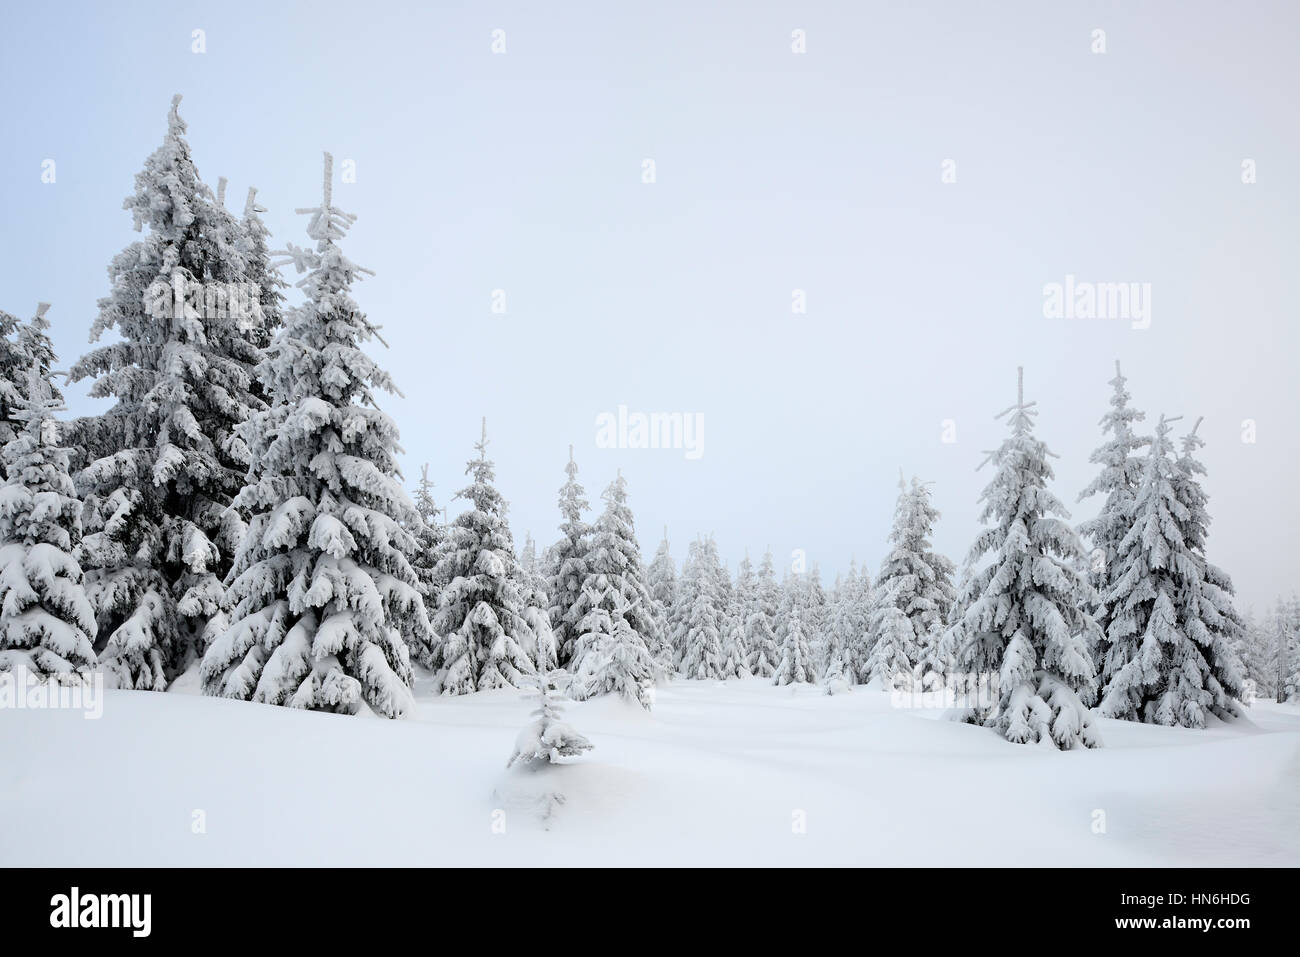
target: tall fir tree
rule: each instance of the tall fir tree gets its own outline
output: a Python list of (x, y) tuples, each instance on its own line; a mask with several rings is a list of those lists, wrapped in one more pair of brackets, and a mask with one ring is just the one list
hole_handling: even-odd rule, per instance
[(843, 585), (841, 601), (835, 617), (834, 626), (837, 646), (842, 657), (844, 679), (851, 684), (861, 684), (869, 681), (871, 649), (870, 616), (872, 606), (873, 592), (871, 578), (865, 566), (858, 568), (856, 562), (852, 562)]
[(590, 548), (591, 527), (582, 516), (589, 507), (585, 492), (578, 480), (578, 469), (570, 445), (568, 462), (565, 468), (566, 481), (559, 490), (559, 506), (562, 518), (560, 529), (562, 536), (551, 548), (547, 591), (551, 601), (550, 618), (555, 637), (561, 667), (569, 666), (575, 651), (577, 625), (588, 609), (582, 607), (582, 588), (587, 576), (587, 554)]
[(723, 652), (722, 670), (725, 677), (749, 677), (749, 655), (746, 637), (748, 619), (752, 609), (756, 584), (751, 561), (747, 553), (740, 563), (734, 585), (730, 588), (725, 612), (722, 648)]
[(932, 549), (931, 540), (939, 514), (931, 502), (929, 487), (914, 477), (909, 488), (900, 474), (894, 524), (889, 537), (891, 548), (876, 579), (876, 597), (869, 620), (871, 653), (867, 668), (867, 680), (877, 678), (883, 688), (912, 688), (912, 681), (933, 658), (956, 595), (952, 583), (954, 568), (950, 560)]
[[(29, 390), (31, 371), (34, 366), (45, 383), (44, 387), (54, 399), (62, 399), (61, 393), (51, 380), (54, 353), (48, 331), (50, 321), (44, 317), (50, 304), (42, 302), (38, 304), (35, 316), (24, 324), (16, 317), (0, 309), (0, 447), (23, 431), (24, 426), (19, 414), (27, 408), (23, 403), (30, 399)], [(0, 482), (6, 474), (4, 464), (0, 460)]]
[(1276, 690), (1276, 701), (1281, 702), (1300, 702), (1300, 601), (1293, 596), (1290, 600), (1279, 599), (1271, 621), (1270, 635), (1271, 655), (1274, 672), (1273, 684)]
[[(27, 322), (19, 325), (15, 334), (15, 343), (17, 354), (30, 370), (36, 368), (41, 390), (46, 397), (58, 401), (63, 401), (62, 393), (53, 381), (56, 357), (49, 331), (51, 322), (45, 317), (50, 304), (40, 301), (33, 317)], [(21, 393), (22, 398), (30, 400), (32, 396), (29, 390)]]
[(273, 265), (270, 248), (270, 232), (260, 215), (268, 210), (256, 201), (256, 188), (250, 187), (245, 204), (239, 237), (239, 246), (245, 261), (245, 281), (250, 284), (255, 306), (255, 321), (249, 323), (249, 333), (254, 344), (261, 349), (267, 348), (283, 324), (285, 292), (288, 284)]
[(1243, 673), (1250, 686), (1242, 700), (1247, 702), (1253, 698), (1274, 698), (1277, 694), (1277, 671), (1276, 650), (1269, 629), (1261, 624), (1252, 613), (1247, 615), (1243, 623), (1243, 630), (1237, 653), (1243, 665)]
[[(507, 518), (507, 504), (494, 485), (494, 464), (486, 457), (487, 440), (485, 420), (482, 435), (466, 468), (472, 483), (458, 493), (469, 505), (447, 530), (448, 539), (438, 574), (444, 585), (433, 627), (440, 637), (437, 659), (443, 694), (461, 694), (510, 686), (521, 687), (526, 677), (536, 672), (537, 639), (528, 622), (526, 587), (515, 553)], [(543, 648), (542, 658), (550, 657)]]
[(882, 691), (911, 691), (914, 687), (918, 660), (922, 654), (911, 621), (903, 610), (904, 599), (899, 596), (903, 589), (897, 581), (877, 584), (874, 600), (870, 613), (870, 649), (865, 672), (866, 683), (876, 682)]
[(592, 529), (580, 602), (576, 606), (585, 612), (574, 630), (574, 651), (570, 667), (579, 677), (580, 686), (600, 692), (639, 686), (645, 681), (653, 682), (656, 670), (650, 648), (660, 645), (651, 597), (646, 587), (640, 549), (635, 537), (633, 515), (627, 503), (627, 484), (620, 472), (602, 494), (605, 507)]
[(801, 622), (813, 655), (814, 673), (821, 673), (827, 665), (827, 650), (830, 642), (826, 627), (828, 615), (828, 597), (822, 584), (819, 563), (814, 562), (808, 572), (802, 579), (803, 591), (800, 596)]
[(97, 626), (93, 608), (83, 586), (83, 572), (72, 553), (80, 534), (81, 505), (69, 473), (69, 453), (60, 445), (56, 415), (64, 409), (39, 361), (34, 361), (29, 371), (29, 382), (8, 409), (21, 430), (7, 441), (0, 452), (8, 476), (0, 487), (0, 672), (26, 671), (43, 679), (85, 680), (95, 665), (93, 642)]
[(846, 575), (839, 577), (828, 610), (825, 631), (828, 637), (827, 664), (822, 676), (822, 682), (830, 694), (846, 690), (856, 683), (859, 665), (866, 669), (870, 658), (865, 652), (869, 621), (868, 608), (865, 601), (864, 585), (854, 559)]
[(688, 621), (697, 589), (698, 574), (695, 568), (699, 558), (699, 547), (697, 542), (690, 542), (687, 548), (687, 554), (682, 564), (680, 574), (677, 579), (673, 605), (669, 615), (673, 653), (674, 672), (681, 672), (685, 654), (685, 639), (688, 629)]
[(775, 629), (779, 646), (784, 639), (790, 621), (792, 609), (803, 607), (804, 593), (803, 577), (802, 573), (795, 571), (792, 566), (785, 566), (778, 588), (778, 608)]
[[(1129, 406), (1131, 398), (1118, 361), (1116, 361), (1109, 410), (1099, 422), (1108, 438), (1090, 455), (1090, 461), (1101, 467), (1100, 474), (1079, 494), (1079, 501), (1098, 495), (1104, 496), (1098, 516), (1079, 524), (1079, 534), (1093, 547), (1090, 559), (1090, 580), (1099, 597), (1109, 594), (1116, 580), (1119, 547), (1132, 524), (1134, 503), (1143, 468), (1143, 457), (1138, 453), (1150, 444), (1152, 436), (1135, 434), (1134, 425), (1144, 420), (1145, 414)], [(1103, 602), (1093, 611), (1102, 635), (1109, 628), (1111, 617), (1109, 608)]]
[(765, 553), (754, 583), (749, 611), (745, 625), (745, 641), (748, 654), (747, 668), (752, 675), (763, 678), (772, 677), (780, 660), (780, 652), (777, 642), (775, 621), (780, 601), (780, 588), (775, 578), (772, 553), (769, 547)]
[(6, 444), (22, 431), (22, 423), (14, 416), (19, 410), (18, 401), (23, 398), (23, 392), (31, 364), (23, 358), (17, 340), (17, 331), (21, 325), (21, 320), (15, 315), (0, 309), (0, 447)]
[(572, 696), (579, 699), (604, 694), (617, 694), (650, 710), (653, 703), (653, 691), (658, 665), (650, 653), (642, 636), (636, 632), (633, 623), (635, 612), (621, 592), (609, 592), (613, 607), (608, 607), (605, 601), (597, 602), (582, 620), (579, 642), (583, 649), (574, 682), (581, 687), (571, 690)]
[(1206, 562), (1203, 553), (1208, 515), (1196, 475), (1202, 470), (1193, 455), (1197, 442), (1195, 431), (1185, 440), (1183, 454), (1175, 460), (1169, 418), (1160, 417), (1134, 503), (1132, 527), (1120, 544), (1115, 582), (1105, 599), (1112, 610), (1110, 626), (1102, 641), (1103, 714), (1109, 717), (1196, 728), (1204, 727), (1208, 713), (1227, 719), (1240, 712), (1235, 700), (1241, 693), (1240, 668), (1231, 647), (1240, 625), (1231, 603), (1231, 584), (1226, 575)]
[[(437, 567), (440, 560), (444, 537), (440, 517), (440, 511), (433, 493), (434, 483), (428, 478), (428, 465), (421, 465), (421, 475), (412, 498), (415, 517), (409, 530), (418, 545), (411, 564), (415, 572), (420, 593), (427, 615), (431, 617), (436, 608), (440, 589), (437, 573)], [(411, 649), (413, 659), (427, 666), (431, 665), (430, 654), (434, 645), (430, 645), (416, 653), (415, 647)]]
[(680, 594), (685, 607), (679, 624), (680, 636), (677, 641), (682, 650), (680, 669), (688, 679), (717, 680), (725, 678), (722, 640), (725, 621), (726, 593), (721, 586), (725, 574), (714, 540), (710, 537), (692, 541), (688, 561), (683, 573), (683, 585)]
[(1200, 480), (1208, 473), (1197, 455), (1206, 442), (1197, 434), (1203, 418), (1198, 418), (1191, 429), (1181, 440), (1180, 454), (1175, 463), (1174, 493), (1188, 512), (1183, 538), (1199, 558), (1201, 576), (1198, 612), (1205, 631), (1193, 625), (1189, 636), (1199, 645), (1209, 673), (1234, 702), (1227, 707), (1216, 699), (1212, 709), (1222, 716), (1233, 716), (1241, 713), (1235, 702), (1242, 700), (1244, 669), (1236, 650), (1244, 633), (1244, 620), (1235, 605), (1235, 586), (1227, 572), (1208, 560), (1208, 499)]
[(85, 451), (86, 464), (75, 479), (86, 501), (86, 532), (79, 553), (98, 620), (102, 664), (115, 683), (128, 688), (160, 690), (225, 626), (223, 582), (245, 530), (229, 505), (244, 483), (251, 455), (239, 427), (264, 405), (254, 389), (254, 367), (261, 358), (245, 314), (226, 299), (225, 291), (246, 281), (246, 263), (227, 213), (219, 209), (192, 160), (174, 97), (166, 137), (137, 176), (135, 193), (124, 202), (145, 237), (127, 247), (110, 264), (111, 292), (100, 301), (90, 340), (115, 329), (119, 340), (94, 349), (73, 366), (69, 381), (92, 380), (90, 396), (116, 400), (110, 410), (71, 423), (70, 443)]
[(646, 573), (646, 582), (652, 604), (652, 612), (657, 622), (658, 645), (650, 650), (656, 661), (659, 675), (670, 676), (675, 669), (675, 657), (672, 637), (674, 624), (672, 614), (675, 607), (678, 583), (676, 568), (672, 557), (666, 526), (664, 536)]
[(1088, 651), (1098, 626), (1085, 609), (1094, 596), (1082, 567), (1083, 547), (1062, 504), (1046, 487), (1053, 476), (1047, 445), (1032, 434), (1037, 404), (1023, 401), (1023, 370), (1019, 370), (1017, 402), (997, 417), (1009, 416), (1011, 435), (986, 459), (998, 470), (982, 494), (981, 521), (989, 525), (973, 543), (967, 562), (969, 570), (954, 621), (943, 637), (947, 652), (940, 657), (970, 675), (997, 675), (997, 700), (964, 709), (960, 716), (996, 730), (1013, 743), (1050, 741), (1061, 749), (1100, 746), (1101, 740), (1086, 702), (1095, 694), (1095, 670)]
[(802, 622), (803, 610), (799, 604), (793, 602), (789, 609), (789, 617), (782, 641), (781, 657), (773, 675), (773, 684), (784, 685), (799, 683), (813, 683), (816, 679), (809, 645)]
[(525, 575), (531, 576), (540, 574), (535, 541), (530, 532), (526, 532), (524, 544), (519, 548), (519, 563)]
[(520, 549), (519, 562), (524, 589), (524, 616), (534, 640), (533, 661), (539, 672), (549, 672), (557, 667), (558, 653), (550, 618), (550, 601), (546, 590), (547, 582), (542, 570), (542, 560), (537, 557), (535, 541), (530, 533), (526, 533), (525, 545)]
[(233, 505), (247, 521), (247, 534), (235, 558), (229, 594), (233, 604), (232, 623), (205, 654), (200, 671), (206, 693), (298, 708), (355, 713), (365, 704), (382, 716), (399, 717), (410, 709), (410, 647), (424, 651), (433, 641), (414, 564), (419, 545), (409, 530), (419, 517), (401, 485), (396, 456), (401, 452), (396, 424), (377, 407), (376, 391), (397, 391), (390, 377), (361, 347), (378, 332), (351, 297), (351, 285), (364, 270), (345, 257), (338, 244), (356, 219), (331, 205), (332, 158), (326, 153), (323, 205), (306, 210), (314, 251), (289, 245), (288, 254), (305, 277), (299, 284), (307, 300), (291, 312), (258, 371), (271, 403), (242, 429), (252, 454), (248, 480)]

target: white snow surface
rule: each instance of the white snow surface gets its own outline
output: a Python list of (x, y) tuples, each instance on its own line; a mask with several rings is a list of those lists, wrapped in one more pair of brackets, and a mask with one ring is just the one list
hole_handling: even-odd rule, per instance
[(769, 680), (676, 681), (658, 689), (652, 713), (609, 695), (566, 706), (566, 719), (596, 746), (587, 755), (537, 770), (504, 768), (514, 738), (529, 719), (529, 705), (510, 689), (436, 698), (422, 676), (412, 718), (394, 721), (341, 716), (200, 696), (195, 681), (178, 680), (171, 693), (106, 690), (102, 718), (88, 721), (77, 711), (0, 709), (0, 750), (6, 768), (0, 798), (0, 865), (471, 865), (1048, 865), (1300, 865), (1300, 706), (1256, 702), (1247, 721), (1195, 730), (1099, 720), (1104, 747), (1090, 751), (1010, 744), (991, 730), (939, 720), (941, 711), (895, 709), (886, 693), (861, 687), (830, 697), (815, 685), (773, 686)]

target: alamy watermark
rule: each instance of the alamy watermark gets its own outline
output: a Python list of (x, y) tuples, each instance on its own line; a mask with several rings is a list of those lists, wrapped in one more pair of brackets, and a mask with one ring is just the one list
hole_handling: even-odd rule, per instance
[(153, 319), (232, 319), (242, 329), (256, 328), (262, 321), (260, 285), (250, 282), (196, 282), (180, 270), (174, 270), (170, 279), (158, 278), (146, 289), (143, 299), (146, 312)]
[(935, 671), (927, 671), (919, 678), (911, 672), (898, 672), (888, 681), (892, 707), (900, 709), (989, 709), (999, 702), (999, 675), (995, 673), (942, 673)]
[(49, 921), (51, 928), (112, 928), (129, 929), (136, 938), (149, 937), (151, 932), (151, 893), (94, 894), (82, 892), (78, 886), (72, 886), (68, 894), (56, 894), (50, 899), (51, 912)]
[(104, 675), (98, 672), (86, 676), (54, 678), (32, 671), (21, 665), (11, 670), (0, 673), (0, 709), (37, 710), (82, 710), (84, 719), (100, 719), (103, 714)]
[(1133, 329), (1148, 329), (1151, 323), (1151, 284), (1134, 282), (1100, 282), (1080, 281), (1072, 274), (1067, 274), (1064, 283), (1050, 282), (1043, 286), (1043, 315), (1050, 319), (1104, 319), (1131, 320)]
[(698, 412), (629, 412), (627, 406), (619, 405), (616, 413), (600, 412), (595, 419), (597, 448), (605, 449), (669, 449), (684, 450), (686, 459), (700, 459), (703, 453), (703, 414)]

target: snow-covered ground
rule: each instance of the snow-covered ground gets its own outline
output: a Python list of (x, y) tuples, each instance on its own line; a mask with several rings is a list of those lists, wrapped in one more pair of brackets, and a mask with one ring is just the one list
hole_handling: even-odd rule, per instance
[(1060, 753), (1048, 746), (1013, 746), (989, 731), (939, 720), (937, 712), (893, 709), (888, 694), (863, 688), (830, 698), (813, 687), (778, 688), (757, 680), (717, 683), (679, 680), (660, 690), (652, 715), (609, 697), (569, 706), (565, 716), (596, 748), (574, 763), (533, 772), (503, 768), (528, 707), (514, 691), (435, 699), (421, 685), (416, 719), (397, 722), (304, 712), (180, 693), (107, 692), (101, 720), (70, 711), (1, 710), (0, 864), (9, 865), (727, 865), (1300, 865), (1300, 707), (1257, 702), (1248, 721), (1203, 732), (1102, 721), (1103, 750)]

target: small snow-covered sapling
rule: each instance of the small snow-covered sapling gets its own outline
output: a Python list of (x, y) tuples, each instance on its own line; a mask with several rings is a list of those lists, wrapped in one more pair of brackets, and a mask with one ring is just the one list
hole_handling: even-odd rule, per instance
[(507, 769), (519, 761), (527, 765), (544, 762), (557, 763), (561, 757), (575, 756), (593, 748), (591, 743), (561, 719), (563, 708), (561, 702), (565, 695), (565, 688), (573, 676), (561, 668), (545, 672), (540, 672), (528, 679), (532, 687), (525, 691), (525, 698), (535, 703), (536, 709), (531, 713), (534, 720), (519, 733), (511, 756), (507, 763)]

